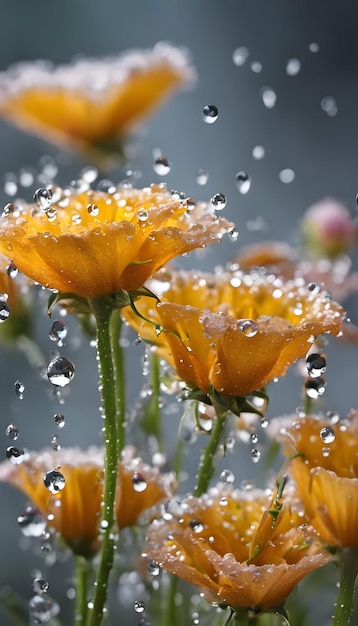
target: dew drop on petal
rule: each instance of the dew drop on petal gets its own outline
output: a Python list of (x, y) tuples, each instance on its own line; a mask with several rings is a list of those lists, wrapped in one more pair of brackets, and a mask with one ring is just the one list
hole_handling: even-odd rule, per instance
[(99, 215), (99, 207), (94, 203), (89, 203), (87, 207), (87, 211), (89, 215), (94, 217)]
[(236, 175), (236, 182), (238, 190), (242, 195), (246, 195), (250, 189), (251, 187), (251, 179), (247, 173), (243, 171), (239, 171)]
[(288, 60), (286, 67), (286, 71), (287, 75), (292, 76), (296, 76), (299, 72), (301, 68), (301, 63), (298, 59), (294, 58), (292, 58)]
[(321, 289), (319, 285), (313, 282), (310, 282), (307, 287), (310, 292), (315, 295), (317, 295), (320, 291)]
[(265, 87), (261, 89), (260, 93), (263, 103), (265, 107), (271, 109), (275, 106), (277, 98), (276, 92), (270, 87)]
[(50, 470), (45, 474), (44, 479), (44, 485), (51, 493), (55, 494), (62, 490), (65, 486), (65, 478), (62, 473), (57, 470)]
[(0, 323), (2, 323), (6, 321), (9, 317), (10, 313), (10, 309), (8, 304), (3, 300), (0, 299)]
[(197, 184), (201, 186), (203, 186), (207, 184), (209, 177), (209, 176), (208, 172), (202, 169), (200, 169), (197, 171), (196, 180)]
[(2, 217), (5, 217), (13, 214), (16, 213), (17, 209), (16, 205), (13, 203), (7, 203), (4, 207), (2, 213)]
[(35, 578), (32, 584), (32, 588), (35, 593), (40, 595), (46, 593), (48, 593), (47, 592), (49, 588), (49, 583), (45, 579), (39, 578)]
[(146, 490), (147, 486), (147, 482), (143, 475), (137, 472), (133, 474), (132, 479), (132, 484), (134, 491), (140, 493)]
[(206, 105), (203, 109), (202, 116), (203, 114), (203, 119), (207, 124), (211, 124), (215, 122), (217, 119), (219, 114), (218, 109), (215, 105)]
[(295, 178), (295, 172), (290, 168), (285, 168), (279, 172), (279, 179), (280, 179), (282, 183), (287, 184), (292, 183)]
[(325, 444), (329, 444), (333, 442), (335, 439), (335, 435), (334, 430), (330, 427), (326, 426), (328, 427), (323, 427), (320, 432), (320, 436), (322, 440)]
[(66, 326), (64, 321), (60, 319), (58, 319), (54, 321), (52, 325), (49, 333), (49, 337), (51, 341), (55, 341), (59, 343), (59, 345), (63, 345), (62, 342), (66, 337), (68, 332), (68, 330)]
[(237, 321), (238, 330), (239, 329), (245, 336), (250, 337), (252, 337), (256, 335), (258, 331), (259, 327), (257, 322), (255, 320), (249, 319), (241, 319)]
[(5, 432), (8, 437), (12, 440), (17, 440), (19, 436), (19, 430), (16, 425), (12, 424), (9, 424), (7, 427)]
[(97, 190), (100, 192), (105, 193), (111, 195), (115, 194), (116, 190), (116, 186), (111, 180), (105, 179), (103, 179), (98, 182), (97, 186)]
[(25, 457), (25, 452), (22, 448), (18, 448), (14, 446), (9, 446), (6, 450), (6, 456), (12, 465), (18, 465), (22, 463)]
[(54, 415), (54, 420), (58, 428), (63, 428), (65, 424), (65, 419), (64, 415), (58, 413)]
[(232, 57), (233, 61), (236, 66), (243, 66), (246, 61), (249, 55), (249, 51), (245, 46), (241, 46), (237, 48), (233, 51)]
[(193, 532), (197, 534), (201, 533), (204, 529), (204, 525), (202, 522), (195, 520), (191, 520), (189, 524), (189, 526), (193, 531)]
[(252, 153), (253, 158), (257, 160), (261, 160), (265, 155), (265, 149), (263, 146), (259, 145), (258, 145), (253, 148)]
[(308, 374), (311, 378), (317, 378), (323, 374), (326, 370), (326, 359), (324, 355), (320, 354), (312, 353), (307, 356), (306, 361), (306, 366)]
[(31, 505), (28, 505), (21, 514), (17, 517), (17, 521), (19, 525), (23, 535), (27, 537), (41, 537), (46, 527), (46, 521), (39, 509)]
[(231, 470), (227, 469), (225, 469), (221, 472), (220, 477), (220, 481), (224, 483), (229, 484), (233, 483), (235, 479), (235, 475), (234, 474)]
[(73, 364), (70, 360), (63, 356), (58, 356), (53, 359), (49, 364), (47, 370), (47, 375), (49, 382), (55, 386), (62, 387), (66, 386), (71, 382), (74, 377), (75, 373), (75, 368)]
[(40, 188), (35, 191), (33, 198), (34, 200), (38, 206), (42, 211), (46, 211), (50, 208), (52, 200), (52, 194), (50, 190), (46, 188)]
[(154, 160), (153, 166), (154, 172), (160, 176), (164, 176), (168, 174), (170, 172), (171, 168), (170, 164), (168, 160), (165, 156), (160, 156)]
[(139, 221), (143, 222), (147, 221), (148, 217), (148, 211), (147, 211), (144, 209), (140, 209), (137, 214), (137, 217)]
[(216, 193), (211, 197), (210, 201), (212, 205), (215, 209), (219, 211), (224, 209), (226, 205), (226, 198), (224, 194), (222, 193)]

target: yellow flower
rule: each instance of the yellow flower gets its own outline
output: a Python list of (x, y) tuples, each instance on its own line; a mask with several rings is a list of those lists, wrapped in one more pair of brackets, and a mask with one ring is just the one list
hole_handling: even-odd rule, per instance
[(140, 458), (135, 456), (133, 447), (128, 446), (123, 450), (122, 459), (119, 468), (115, 509), (117, 524), (119, 528), (135, 525), (143, 512), (172, 497), (175, 483), (173, 474), (161, 474), (158, 469), (150, 466), (143, 462)]
[(186, 201), (170, 194), (162, 184), (142, 189), (134, 189), (121, 186), (111, 194), (88, 189), (84, 191), (55, 189), (51, 199), (45, 190), (37, 194), (39, 206), (25, 205), (0, 219), (0, 252), (10, 257), (21, 272), (46, 287), (86, 298), (105, 296), (123, 289), (129, 291), (139, 289), (152, 274), (168, 261), (178, 255), (219, 240), (223, 232), (232, 226), (226, 220), (217, 218), (208, 205), (199, 205), (189, 214)]
[(154, 326), (137, 317), (126, 307), (123, 311), (123, 315), (144, 339), (158, 345), (158, 351), (175, 369), (179, 377), (189, 385), (208, 393), (212, 387), (223, 396), (242, 397), (264, 386), (275, 377), (285, 373), (290, 364), (307, 353), (315, 336), (327, 332), (339, 335), (343, 311), (337, 303), (330, 301), (324, 293), (314, 294), (300, 281), (283, 281), (279, 279), (272, 279), (272, 275), (262, 276), (257, 273), (247, 274), (237, 272), (212, 275), (190, 272), (171, 274), (162, 273), (162, 281), (154, 280), (148, 284), (148, 288), (161, 294), (161, 303), (156, 306), (147, 298), (142, 298), (138, 305), (138, 311), (164, 329), (158, 338)]
[(48, 526), (58, 531), (74, 553), (88, 557), (92, 557), (99, 547), (99, 541), (98, 532), (101, 508), (103, 485), (103, 450), (92, 448), (85, 452), (77, 448), (67, 448), (57, 452), (46, 450), (27, 454), (21, 464), (13, 465), (7, 461), (0, 464), (0, 480), (8, 483), (18, 488), (26, 494), (46, 518)]
[(358, 547), (358, 538), (356, 530), (358, 526), (358, 411), (352, 411), (346, 419), (333, 424), (321, 418), (313, 417), (300, 418), (281, 430), (280, 438), (285, 442), (287, 455), (296, 450), (304, 457), (294, 458), (290, 463), (289, 470), (295, 481), (297, 494), (304, 504), (306, 513), (311, 523), (325, 542), (332, 546), (345, 547)]
[(38, 61), (21, 63), (0, 74), (0, 115), (17, 126), (48, 141), (67, 147), (86, 149), (94, 145), (114, 144), (116, 139), (122, 139), (138, 120), (146, 116), (154, 109), (175, 89), (181, 84), (191, 82), (195, 74), (188, 62), (188, 54), (184, 51), (165, 43), (156, 45), (152, 50), (134, 50), (123, 53), (117, 57), (94, 60), (80, 59), (67, 66), (53, 67), (51, 63)]
[[(271, 501), (270, 495), (262, 491), (241, 492), (221, 486), (198, 498), (190, 496), (183, 501), (179, 516), (170, 520), (155, 520), (149, 528), (148, 537), (148, 548), (143, 556), (148, 556), (168, 571), (201, 588), (207, 600), (228, 605), (234, 609), (243, 608), (269, 609), (281, 606), (296, 584), (311, 571), (327, 563), (331, 558), (325, 553), (312, 528), (302, 523), (302, 519), (284, 504), (275, 523), (266, 524)], [(251, 549), (257, 542), (259, 529), (264, 542), (256, 556)]]

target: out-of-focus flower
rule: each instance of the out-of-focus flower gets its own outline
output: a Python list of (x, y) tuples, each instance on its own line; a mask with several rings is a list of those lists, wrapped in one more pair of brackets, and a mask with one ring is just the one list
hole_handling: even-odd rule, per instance
[(152, 559), (165, 569), (202, 589), (209, 602), (223, 603), (235, 609), (243, 608), (268, 609), (280, 607), (297, 583), (311, 571), (327, 563), (331, 559), (324, 551), (312, 528), (302, 523), (302, 519), (284, 504), (276, 519), (271, 516), (270, 511), (272, 504), (271, 497), (265, 492), (256, 490), (245, 492), (220, 487), (198, 498), (190, 496), (184, 500), (177, 518), (153, 521), (148, 533), (148, 547), (144, 555)]
[(0, 74), (0, 116), (25, 130), (53, 143), (84, 150), (92, 147), (115, 148), (135, 124), (154, 109), (180, 85), (192, 82), (196, 74), (189, 64), (187, 51), (160, 42), (152, 50), (136, 50), (125, 52), (117, 57), (94, 60), (82, 58), (66, 66), (53, 67), (52, 63), (41, 61), (20, 63)]
[(352, 246), (357, 239), (357, 223), (354, 222), (347, 208), (335, 200), (327, 198), (313, 205), (307, 210), (301, 223), (304, 239), (303, 244), (310, 256), (314, 259), (325, 257), (330, 258), (334, 258), (342, 253), (346, 253)]
[(358, 547), (358, 538), (356, 530), (358, 525), (358, 411), (352, 411), (345, 420), (334, 422), (313, 416), (297, 419), (288, 425), (286, 420), (277, 437), (283, 441), (288, 455), (295, 450), (302, 455), (291, 460), (289, 470), (295, 481), (297, 494), (304, 504), (306, 515), (323, 540), (331, 546), (346, 547)]
[(63, 293), (71, 293), (84, 298), (106, 296), (122, 290), (132, 291), (141, 288), (150, 275), (175, 256), (220, 240), (222, 234), (233, 226), (224, 219), (216, 217), (209, 205), (198, 205), (189, 214), (186, 201), (170, 194), (164, 185), (153, 185), (147, 188), (133, 189), (126, 186), (115, 187), (107, 193), (87, 189), (83, 190), (54, 188), (52, 194), (47, 190), (39, 190), (35, 193), (37, 205), (22, 205), (0, 219), (0, 252), (10, 257), (20, 271), (42, 285)]
[(42, 513), (47, 521), (48, 526), (55, 529), (60, 534), (75, 554), (92, 557), (100, 547), (98, 533), (101, 508), (103, 485), (103, 462), (104, 454), (103, 450), (96, 448), (91, 448), (87, 451), (82, 451), (78, 448), (63, 448), (58, 452), (47, 450), (27, 454), (21, 464), (13, 465), (7, 461), (0, 464), (0, 480), (16, 487), (25, 493)]
[(122, 528), (135, 525), (144, 511), (151, 510), (160, 503), (171, 498), (175, 487), (174, 474), (161, 474), (158, 468), (152, 467), (145, 463), (138, 457), (135, 456), (135, 449), (127, 445), (123, 452), (119, 469), (115, 509), (116, 518), (118, 527)]
[(235, 259), (233, 266), (238, 265), (242, 271), (247, 272), (261, 268), (271, 272), (278, 276), (291, 280), (294, 276), (294, 272), (298, 258), (297, 252), (288, 243), (277, 241), (264, 241), (259, 243), (243, 247)]
[[(307, 353), (315, 336), (327, 332), (337, 335), (340, 331), (343, 312), (341, 307), (327, 298), (324, 293), (314, 294), (300, 281), (284, 281), (256, 273), (244, 274), (240, 272), (220, 273), (214, 275), (189, 272), (162, 275), (162, 281), (155, 280), (148, 283), (149, 288), (160, 295), (162, 302), (156, 306), (147, 298), (142, 298), (138, 305), (139, 313), (154, 322), (156, 327), (131, 313), (128, 308), (123, 309), (123, 314), (143, 339), (157, 345), (159, 354), (174, 367), (179, 377), (189, 385), (208, 393), (213, 388), (222, 396), (242, 397), (264, 386), (275, 377), (285, 373), (290, 364)], [(165, 329), (158, 336), (158, 327)]]

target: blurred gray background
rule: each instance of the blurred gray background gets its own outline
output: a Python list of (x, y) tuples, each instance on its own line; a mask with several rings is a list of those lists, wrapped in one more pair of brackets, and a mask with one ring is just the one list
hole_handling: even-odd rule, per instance
[[(237, 244), (227, 241), (206, 251), (204, 256), (190, 255), (190, 266), (209, 269), (232, 260), (241, 246), (264, 239), (280, 239), (296, 243), (298, 221), (308, 206), (326, 195), (337, 198), (356, 212), (358, 115), (358, 4), (348, 0), (184, 0), (174, 2), (135, 0), (2, 0), (0, 27), (0, 70), (17, 61), (42, 58), (65, 64), (77, 55), (107, 56), (132, 47), (149, 48), (162, 39), (189, 48), (199, 79), (195, 90), (179, 94), (152, 116), (134, 142), (135, 154), (131, 165), (143, 173), (140, 185), (159, 180), (152, 167), (154, 149), (159, 148), (172, 164), (171, 172), (164, 179), (168, 185), (198, 199), (208, 200), (218, 190), (227, 196), (226, 216), (235, 221), (240, 234)], [(20, 428), (19, 444), (31, 450), (49, 446), (52, 435), (57, 434), (62, 445), (87, 445), (100, 442), (99, 396), (94, 383), (96, 368), (93, 348), (81, 341), (72, 320), (66, 348), (61, 350), (76, 364), (76, 377), (62, 407), (45, 382), (41, 382), (20, 353), (2, 348), (0, 355), (0, 455), (3, 460), (9, 442), (4, 429), (12, 421)], [(25, 497), (6, 486), (0, 484), (0, 588), (8, 583), (29, 599), (34, 570), (40, 568), (50, 583), (51, 595), (64, 606), (64, 625), (70, 605), (63, 593), (71, 584), (69, 567), (60, 574), (45, 565), (42, 556), (20, 544), (20, 532), (15, 519), (24, 506)], [(65, 184), (82, 168), (83, 162), (76, 156), (59, 154), (57, 149), (0, 121), (0, 177), (29, 165), (36, 168), (42, 155), (53, 155), (61, 164), (58, 180)], [(326, 407), (343, 413), (356, 404), (356, 348), (333, 342), (328, 352)], [(294, 372), (274, 386), (268, 416), (294, 411), (300, 403), (300, 381)], [(247, 445), (239, 457), (231, 460), (239, 479), (249, 478), (255, 471), (260, 481), (260, 468), (252, 466)], [(47, 359), (55, 346), (48, 340), (49, 322), (42, 311), (38, 311), (38, 340)], [(248, 195), (239, 195), (234, 175), (242, 169), (253, 178)], [(202, 123), (202, 109), (206, 104), (216, 104), (220, 116), (213, 126)], [(271, 87), (278, 97), (273, 109), (265, 108), (260, 92), (263, 87)], [(129, 372), (139, 367), (142, 349), (128, 349)], [(244, 45), (250, 54), (242, 67), (233, 63), (233, 52)], [(331, 116), (321, 108), (322, 97), (335, 98), (337, 113)], [(294, 57), (302, 63), (298, 75), (287, 75), (287, 62)], [(54, 412), (64, 412), (67, 426), (58, 432), (52, 418)], [(195, 178), (200, 167), (210, 173), (207, 185), (198, 186)], [(24, 400), (18, 400), (13, 387), (17, 378), (26, 385)], [(295, 171), (294, 181), (284, 184), (278, 174), (287, 167)], [(255, 161), (251, 151), (260, 144), (265, 150), (264, 158)], [(138, 624), (140, 618), (130, 606), (126, 623)], [(139, 393), (134, 381), (129, 390), (129, 401), (134, 403)], [(348, 303), (350, 316), (357, 321), (354, 298)], [(320, 624), (330, 618), (329, 604), (325, 614), (320, 613)], [(0, 608), (0, 626), (10, 625)], [(113, 180), (123, 179), (123, 172), (113, 172)], [(316, 42), (320, 49), (313, 53), (308, 46)], [(9, 199), (0, 192), (3, 204)]]

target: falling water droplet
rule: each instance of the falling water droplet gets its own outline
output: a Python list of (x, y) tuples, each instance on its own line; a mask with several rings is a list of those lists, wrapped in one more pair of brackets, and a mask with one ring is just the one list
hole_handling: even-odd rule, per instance
[(38, 206), (42, 211), (46, 211), (50, 208), (52, 200), (52, 194), (50, 190), (46, 188), (40, 188), (35, 191), (33, 198), (34, 200)]
[(6, 321), (9, 317), (10, 313), (10, 309), (8, 305), (4, 300), (0, 300), (0, 323), (2, 323)]
[(236, 182), (238, 190), (242, 195), (246, 195), (250, 189), (251, 187), (251, 179), (247, 173), (243, 171), (239, 171), (236, 175)]
[(134, 491), (138, 492), (139, 493), (145, 491), (148, 485), (146, 480), (142, 474), (136, 472), (136, 473), (133, 474), (132, 479), (132, 484)]
[(54, 420), (58, 428), (63, 428), (65, 424), (65, 419), (64, 415), (60, 414), (55, 414), (54, 416)]
[(286, 67), (286, 71), (287, 75), (292, 76), (296, 76), (299, 72), (301, 68), (301, 63), (298, 59), (294, 58), (292, 58), (288, 60)]
[(226, 205), (226, 198), (224, 194), (222, 193), (216, 193), (211, 197), (210, 201), (214, 208), (219, 211), (224, 209)]
[(95, 181), (98, 176), (98, 170), (95, 166), (88, 165), (83, 168), (80, 172), (80, 178), (86, 182), (90, 184), (91, 184)]
[(32, 584), (32, 588), (35, 593), (40, 595), (46, 593), (48, 593), (47, 592), (49, 588), (49, 583), (45, 579), (39, 578), (35, 578)]
[(327, 115), (331, 117), (335, 116), (338, 112), (337, 104), (335, 98), (331, 96), (326, 96), (322, 98), (321, 103), (321, 108)]
[(57, 470), (50, 470), (45, 474), (44, 479), (44, 484), (47, 489), (53, 494), (55, 494), (62, 490), (65, 486), (65, 478), (62, 473)]
[(329, 444), (333, 442), (335, 439), (335, 435), (334, 430), (330, 427), (326, 426), (328, 427), (323, 427), (320, 432), (320, 436), (322, 440), (325, 444)]
[(62, 341), (66, 338), (68, 331), (64, 321), (60, 319), (58, 319), (54, 321), (52, 325), (49, 333), (49, 337), (51, 341), (56, 341), (61, 346), (63, 345)]
[(230, 484), (234, 482), (235, 478), (235, 477), (234, 473), (230, 470), (228, 469), (226, 469), (222, 471), (220, 475), (220, 481), (226, 483), (226, 484)]
[(17, 208), (15, 204), (13, 203), (8, 203), (3, 207), (2, 217), (5, 217), (13, 214), (17, 212)]
[(337, 424), (340, 420), (340, 414), (335, 411), (327, 411), (326, 413), (326, 417), (330, 424), (333, 425)]
[(229, 230), (228, 235), (231, 241), (235, 242), (237, 241), (239, 236), (239, 232), (238, 229), (234, 228), (233, 228)]
[(258, 145), (253, 148), (252, 153), (253, 158), (257, 160), (261, 160), (265, 155), (265, 150), (263, 146), (259, 145)]
[(168, 160), (165, 156), (161, 156), (157, 158), (156, 158), (153, 164), (153, 168), (156, 174), (160, 176), (164, 176), (168, 174), (170, 172), (171, 168), (170, 164)]
[(306, 366), (308, 374), (311, 378), (317, 378), (321, 376), (326, 370), (326, 359), (324, 355), (320, 354), (312, 353), (307, 356), (306, 361)]
[(241, 46), (234, 50), (232, 57), (233, 61), (236, 66), (243, 66), (246, 61), (249, 55), (249, 51), (246, 47), (242, 46)]
[(25, 386), (21, 381), (17, 380), (15, 383), (14, 388), (15, 386), (15, 392), (19, 399), (23, 399), (24, 396)]
[(304, 386), (306, 395), (312, 399), (317, 399), (323, 395), (325, 391), (326, 387), (326, 383), (323, 377), (313, 378), (315, 379), (309, 378), (305, 380)]
[(244, 335), (248, 337), (252, 337), (256, 335), (258, 331), (259, 327), (257, 322), (253, 320), (249, 319), (240, 319), (242, 320), (238, 320), (237, 324), (238, 328)]
[(317, 53), (319, 51), (320, 47), (318, 43), (314, 42), (311, 42), (308, 47), (310, 52), (315, 53)]
[(218, 108), (214, 105), (206, 105), (203, 109), (203, 119), (207, 124), (211, 124), (215, 122), (218, 118), (219, 112), (218, 113)]
[(18, 523), (24, 536), (29, 537), (41, 537), (46, 527), (46, 520), (42, 515), (38, 508), (28, 505), (24, 510), (17, 518)]
[(251, 457), (254, 463), (255, 463), (259, 462), (261, 455), (260, 451), (255, 448), (251, 450)]
[(22, 448), (18, 448), (13, 446), (11, 446), (6, 449), (6, 456), (12, 465), (18, 465), (22, 463), (25, 457), (25, 452)]
[(30, 599), (29, 604), (29, 612), (32, 619), (35, 623), (39, 624), (43, 624), (49, 621), (53, 615), (53, 600), (49, 597), (45, 595), (35, 595)]
[(14, 277), (15, 279), (18, 274), (18, 270), (15, 264), (11, 261), (7, 267), (6, 266), (6, 271), (8, 276), (13, 279)]
[(201, 186), (203, 186), (208, 183), (209, 176), (208, 172), (202, 169), (200, 169), (197, 171), (196, 180), (197, 184)]
[(292, 183), (295, 178), (295, 172), (290, 168), (285, 168), (279, 172), (279, 179), (280, 179), (282, 183), (287, 184)]
[(53, 359), (49, 364), (47, 370), (47, 374), (49, 382), (55, 386), (59, 387), (63, 387), (67, 385), (71, 382), (74, 377), (75, 373), (75, 368), (73, 364), (70, 360), (63, 356), (58, 356)]
[(134, 608), (137, 614), (138, 613), (143, 613), (145, 610), (145, 606), (144, 602), (136, 600), (134, 604)]
[(258, 443), (258, 437), (256, 433), (252, 433), (250, 436), (251, 443), (255, 445)]
[(277, 99), (277, 96), (274, 90), (270, 87), (265, 87), (261, 89), (260, 93), (263, 103), (265, 107), (270, 109), (274, 107), (276, 103)]
[(9, 424), (7, 427), (5, 432), (8, 437), (12, 440), (17, 440), (19, 436), (19, 430), (16, 425), (12, 424)]
[(148, 564), (147, 569), (149, 573), (153, 576), (157, 576), (161, 573), (161, 569), (159, 565), (154, 561), (150, 561)]

